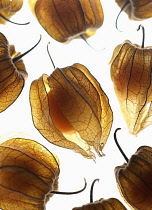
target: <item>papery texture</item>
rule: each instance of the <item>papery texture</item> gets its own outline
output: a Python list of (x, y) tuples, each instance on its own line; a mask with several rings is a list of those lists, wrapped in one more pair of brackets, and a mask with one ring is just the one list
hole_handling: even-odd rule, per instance
[(66, 1), (58, 0), (29, 0), (29, 5), (32, 11), (41, 25), (47, 32), (51, 37), (60, 42), (64, 42), (72, 40), (72, 39), (80, 36), (81, 35), (86, 38), (93, 35), (98, 28), (102, 26), (103, 22), (104, 16), (101, 3), (100, 0), (64, 0)]
[(144, 20), (148, 18), (151, 18), (152, 16), (152, 0), (115, 0), (115, 1), (121, 9), (126, 3), (127, 2), (128, 2), (123, 11), (125, 11), (130, 19), (140, 21), (140, 20)]
[(17, 99), (21, 92), (24, 86), (24, 83), (27, 76), (27, 73), (25, 69), (25, 66), (22, 59), (19, 60), (14, 63), (13, 60), (16, 57), (21, 54), (15, 51), (15, 49), (14, 45), (9, 45), (9, 44), (5, 36), (1, 33), (0, 34), (0, 64), (1, 62), (0, 69), (0, 112), (4, 111), (6, 109)]
[[(0, 3), (0, 15), (4, 16), (5, 18), (10, 19), (15, 13), (21, 9), (23, 4), (23, 0), (1, 0)], [(0, 17), (0, 24), (5, 24), (7, 22), (4, 18)]]
[(147, 146), (141, 146), (134, 155), (132, 155), (128, 163), (121, 166), (116, 167), (115, 170), (116, 180), (121, 193), (126, 202), (131, 206), (131, 208), (139, 210), (151, 210), (152, 208), (152, 156), (152, 148)]
[(86, 67), (80, 64), (74, 64), (74, 65), (61, 69), (57, 68), (50, 76), (46, 75), (41, 76), (38, 80), (33, 81), (30, 91), (30, 101), (34, 125), (45, 138), (52, 143), (59, 146), (70, 149), (81, 154), (85, 157), (90, 158), (95, 158), (95, 156), (91, 150), (94, 149), (100, 157), (102, 154), (102, 150), (106, 142), (110, 132), (113, 118), (111, 109), (108, 98), (95, 78), (90, 73)]
[(113, 82), (114, 86), (115, 92), (119, 101), (120, 107), (127, 125), (130, 132), (131, 133), (136, 135), (138, 133), (143, 129), (152, 123), (152, 109), (151, 105), (152, 93), (151, 78), (152, 70), (151, 72), (152, 66), (152, 50), (150, 47), (142, 48), (137, 45), (135, 45), (128, 41), (126, 41), (121, 45), (117, 46), (113, 54), (111, 65), (111, 78)]
[(5, 142), (0, 145), (0, 204), (0, 208), (10, 210), (23, 210), (27, 209), (34, 210), (43, 210), (47, 201), (52, 194), (48, 193), (51, 191), (58, 188), (58, 182), (59, 170), (58, 159), (43, 146), (35, 141), (27, 139), (15, 138), (16, 139), (11, 139)]

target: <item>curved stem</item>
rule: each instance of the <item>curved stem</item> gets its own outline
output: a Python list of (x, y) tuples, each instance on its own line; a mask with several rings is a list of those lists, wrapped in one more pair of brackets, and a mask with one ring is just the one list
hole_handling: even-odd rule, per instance
[(80, 193), (86, 189), (87, 184), (86, 179), (84, 179), (85, 183), (84, 187), (80, 190), (73, 192), (66, 192), (54, 191), (50, 191), (51, 194), (57, 194), (70, 195), (76, 194)]
[(101, 49), (96, 49), (91, 46), (87, 41), (83, 35), (81, 34), (80, 36), (85, 42), (88, 46), (94, 50), (99, 51), (103, 50), (104, 49), (99, 50)]
[(24, 56), (34, 49), (40, 42), (42, 37), (40, 34), (40, 38), (38, 42), (30, 49), (24, 53), (16, 57), (15, 56), (12, 60), (14, 64), (16, 62), (19, 60)]
[(141, 30), (139, 29), (142, 28), (142, 31), (143, 35), (141, 48), (144, 48), (145, 36), (145, 31), (144, 27), (140, 24), (137, 30), (137, 31)]
[(47, 45), (47, 51), (52, 64), (54, 69), (56, 68), (52, 58), (49, 51), (48, 46), (50, 43), (50, 41)]
[(118, 14), (115, 22), (115, 26), (118, 31), (123, 32), (118, 29), (118, 19), (121, 13), (130, 2), (131, 1), (127, 0), (125, 4), (123, 6)]
[(30, 23), (31, 22), (23, 23), (17, 23), (10, 20), (1, 14), (0, 13), (0, 17), (5, 20), (11, 23), (18, 25), (26, 25)]
[(127, 162), (128, 162), (128, 158), (123, 151), (118, 142), (117, 139), (116, 135), (117, 131), (121, 129), (122, 128), (117, 128), (114, 133), (114, 139), (117, 146), (122, 155), (126, 161)]
[(94, 185), (96, 181), (99, 181), (99, 179), (95, 179), (92, 184), (91, 186), (90, 193), (90, 203), (94, 202), (93, 201), (93, 191)]
[(81, 33), (80, 37), (84, 40), (87, 45), (93, 49), (92, 47), (87, 41)]

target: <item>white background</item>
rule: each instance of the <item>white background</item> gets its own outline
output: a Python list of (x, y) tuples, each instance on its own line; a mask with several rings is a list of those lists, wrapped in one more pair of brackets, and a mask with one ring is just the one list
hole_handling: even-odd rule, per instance
[[(115, 180), (114, 169), (117, 165), (122, 165), (125, 161), (115, 145), (113, 138), (113, 133), (117, 127), (123, 128), (117, 134), (118, 139), (128, 158), (136, 151), (139, 146), (143, 145), (147, 145), (151, 146), (152, 136), (151, 126), (145, 129), (136, 137), (129, 134), (121, 113), (119, 107), (113, 88), (112, 82), (110, 78), (110, 67), (108, 64), (111, 58), (114, 48), (125, 40), (130, 40), (132, 43), (141, 44), (142, 40), (142, 32), (136, 30), (141, 23), (145, 26), (146, 35), (145, 46), (152, 46), (152, 28), (151, 19), (141, 22), (135, 22), (128, 19), (128, 16), (124, 13), (121, 14), (118, 23), (119, 29), (124, 32), (117, 31), (115, 27), (115, 20), (117, 15), (120, 10), (114, 0), (101, 0), (104, 12), (104, 23), (94, 36), (88, 39), (89, 44), (100, 51), (91, 49), (82, 39), (72, 40), (69, 44), (62, 44), (52, 39), (39, 24), (31, 12), (26, 1), (25, 2), (23, 8), (10, 20), (21, 23), (30, 21), (30, 24), (26, 26), (19, 26), (9, 23), (0, 26), (0, 30), (7, 38), (10, 44), (14, 44), (17, 52), (23, 53), (34, 45), (42, 34), (42, 39), (39, 45), (31, 52), (23, 58), (27, 71), (29, 75), (23, 91), (15, 103), (0, 115), (0, 138), (1, 142), (8, 138), (16, 136), (19, 137), (23, 136), (37, 141), (44, 145), (53, 153), (57, 154), (60, 160), (60, 168), (59, 191), (75, 191), (82, 188), (84, 184), (84, 178), (86, 178), (88, 184), (86, 190), (80, 194), (67, 196), (65, 195), (54, 195), (47, 204), (46, 209), (50, 209), (57, 210), (61, 209), (70, 210), (74, 207), (83, 205), (89, 202), (89, 192), (91, 184), (94, 179), (99, 178), (100, 182), (95, 184), (94, 191), (94, 200), (105, 198), (115, 197), (120, 199), (124, 203), (118, 191)], [(111, 107), (113, 108), (114, 120), (111, 132), (103, 152), (107, 155), (103, 157), (97, 157), (96, 162), (84, 158), (80, 155), (66, 149), (60, 148), (51, 144), (40, 135), (33, 125), (29, 101), (29, 88), (32, 81), (40, 77), (43, 73), (50, 74), (54, 70), (47, 53), (46, 48), (48, 42), (50, 42), (49, 49), (56, 66), (62, 68), (76, 63), (80, 63), (86, 66), (97, 79), (100, 82), (101, 86), (109, 98)]]

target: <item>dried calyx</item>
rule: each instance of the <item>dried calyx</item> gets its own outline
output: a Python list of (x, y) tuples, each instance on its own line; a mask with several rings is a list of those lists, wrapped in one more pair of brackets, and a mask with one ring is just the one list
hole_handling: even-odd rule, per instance
[(32, 0), (34, 1), (29, 0), (29, 5), (31, 9), (33, 14), (34, 14), (41, 25), (52, 38), (60, 42), (69, 42), (74, 39), (77, 38), (81, 38), (81, 34), (86, 39), (91, 36), (93, 36), (96, 32), (96, 30), (102, 26), (104, 19), (104, 15), (102, 7), (100, 0), (89, 1), (87, 0), (78, 0), (66, 1), (68, 0), (63, 1), (57, 0), (58, 1), (47, 0), (43, 1), (39, 0)]
[[(120, 166), (115, 167), (115, 175), (118, 188), (119, 189), (122, 196), (125, 201), (131, 208), (131, 209), (146, 210), (150, 210), (152, 207), (152, 190), (151, 186), (152, 180), (152, 148), (148, 146), (142, 146), (137, 149), (137, 150), (129, 159), (121, 152), (127, 162)], [(116, 129), (115, 133), (116, 135), (116, 133), (118, 129)], [(116, 136), (114, 136), (114, 137), (116, 141)]]
[(54, 68), (55, 68), (51, 75), (44, 74), (38, 79), (32, 82), (30, 90), (30, 99), (33, 121), (35, 126), (44, 137), (49, 141), (54, 144), (64, 148), (71, 149), (87, 158), (95, 159), (95, 155), (91, 150), (95, 150), (99, 156), (104, 155), (102, 151), (110, 132), (113, 120), (113, 116), (107, 95), (105, 94), (100, 85), (87, 68), (81, 64), (76, 63), (71, 66), (68, 66), (64, 68), (56, 68), (49, 53), (49, 55), (51, 60)]
[(142, 29), (143, 36), (142, 38), (142, 42), (141, 46), (136, 44), (132, 44), (129, 40), (126, 40), (121, 44), (115, 47), (111, 61), (111, 78), (113, 82), (115, 92), (118, 99), (121, 111), (128, 127), (129, 132), (134, 135), (137, 135), (141, 131), (148, 126), (152, 124), (151, 116), (152, 114), (152, 102), (151, 98), (152, 94), (152, 80), (151, 76), (152, 62), (152, 46), (144, 47), (145, 37), (145, 32), (144, 27), (140, 25), (137, 30)]
[(14, 45), (10, 45), (8, 41), (5, 36), (1, 33), (0, 34), (0, 44), (1, 42), (0, 51), (1, 51), (0, 58), (1, 65), (0, 66), (0, 102), (1, 100), (0, 107), (0, 112), (2, 112), (6, 110), (10, 105), (14, 103), (21, 93), (24, 87), (25, 81), (28, 75), (26, 68), (22, 59), (22, 57), (29, 53), (32, 50), (38, 45), (41, 39), (41, 37), (39, 40), (36, 45), (34, 45), (31, 49), (26, 52), (22, 54), (18, 52), (16, 52), (15, 47)]
[(136, 21), (140, 21), (145, 20), (152, 17), (152, 1), (150, 0), (142, 1), (144, 0), (115, 0), (115, 1), (121, 9), (121, 10), (120, 14), (123, 11), (128, 15), (129, 19)]
[(8, 22), (19, 25), (25, 25), (29, 24), (29, 22), (25, 23), (17, 23), (10, 20), (10, 18), (16, 14), (19, 10), (21, 10), (22, 7), (24, 2), (22, 1), (24, 0), (1, 0), (0, 3), (0, 24), (6, 24)]

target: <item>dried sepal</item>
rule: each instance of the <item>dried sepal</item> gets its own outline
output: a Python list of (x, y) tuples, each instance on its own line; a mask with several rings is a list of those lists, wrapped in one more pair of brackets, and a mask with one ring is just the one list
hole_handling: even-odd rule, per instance
[(92, 203), (90, 203), (86, 204), (81, 207), (76, 207), (72, 209), (74, 210), (128, 210), (125, 207), (118, 199), (114, 198), (110, 198), (108, 199), (101, 199)]
[(132, 20), (139, 21), (147, 19), (152, 17), (152, 0), (145, 0), (147, 1), (140, 0), (136, 1), (138, 0), (115, 0), (115, 1), (121, 9), (125, 5), (124, 9), (122, 10), (127, 13), (128, 17)]
[(14, 45), (9, 45), (9, 44), (5, 36), (1, 33), (0, 34), (0, 83), (0, 112), (2, 112), (7, 109), (10, 105), (14, 103), (15, 101), (19, 96), (24, 86), (25, 80), (26, 79), (28, 75), (26, 71), (25, 66), (23, 62), (22, 57), (29, 53), (32, 50), (38, 45), (41, 40), (41, 36), (38, 42), (31, 48), (22, 54), (16, 52)]
[(152, 148), (147, 146), (141, 146), (134, 155), (132, 155), (128, 162), (122, 165), (115, 168), (115, 174), (118, 187), (125, 201), (129, 204), (131, 208), (139, 210), (151, 210), (152, 208), (152, 189), (151, 185), (152, 181)]
[(23, 4), (23, 0), (1, 0), (0, 3), (0, 24), (5, 24), (7, 21), (2, 17), (1, 16), (1, 15), (8, 19), (9, 19), (17, 12), (21, 9)]
[(115, 92), (119, 101), (120, 107), (129, 130), (129, 132), (136, 135), (143, 129), (152, 123), (152, 109), (151, 105), (152, 93), (151, 79), (152, 59), (152, 47), (147, 47), (143, 48), (138, 45), (134, 44), (133, 45), (130, 41), (126, 41), (122, 44), (117, 46), (114, 51), (112, 58), (111, 65), (111, 78), (114, 84)]
[(13, 60), (16, 57), (21, 54), (15, 51), (15, 49), (14, 45), (9, 45), (9, 44), (5, 36), (1, 33), (0, 34), (0, 64), (1, 62), (0, 69), (0, 112), (4, 111), (6, 109), (17, 99), (21, 92), (24, 86), (24, 82), (27, 76), (27, 72), (26, 72), (24, 63), (23, 63), (22, 59), (19, 60), (14, 63)]
[(71, 40), (75, 38), (80, 38), (78, 37), (83, 36), (85, 38), (89, 37), (95, 34), (96, 30), (102, 26), (103, 22), (104, 16), (101, 3), (100, 0), (89, 1), (89, 0), (68, 0), (63, 1), (59, 0), (54, 1), (52, 0), (29, 0), (29, 5), (32, 11), (41, 25), (47, 32), (52, 38), (60, 42), (66, 42)]
[(58, 186), (59, 166), (58, 160), (57, 156), (55, 156), (43, 146), (37, 142), (29, 139), (14, 138), (9, 140), (5, 142), (0, 145), (0, 204), (0, 208), (10, 210), (22, 210), (26, 209), (35, 210), (43, 210), (47, 201), (53, 195), (49, 192), (53, 190), (57, 190)]
[(50, 76), (44, 74), (38, 79), (32, 82), (30, 90), (30, 101), (34, 125), (45, 138), (52, 143), (59, 146), (70, 149), (81, 154), (87, 158), (95, 158), (94, 153), (90, 150), (94, 149), (100, 157), (102, 152), (102, 151), (110, 132), (113, 118), (111, 108), (107, 97), (101, 88), (99, 84), (86, 67), (80, 64), (75, 64), (62, 69), (56, 68)]

